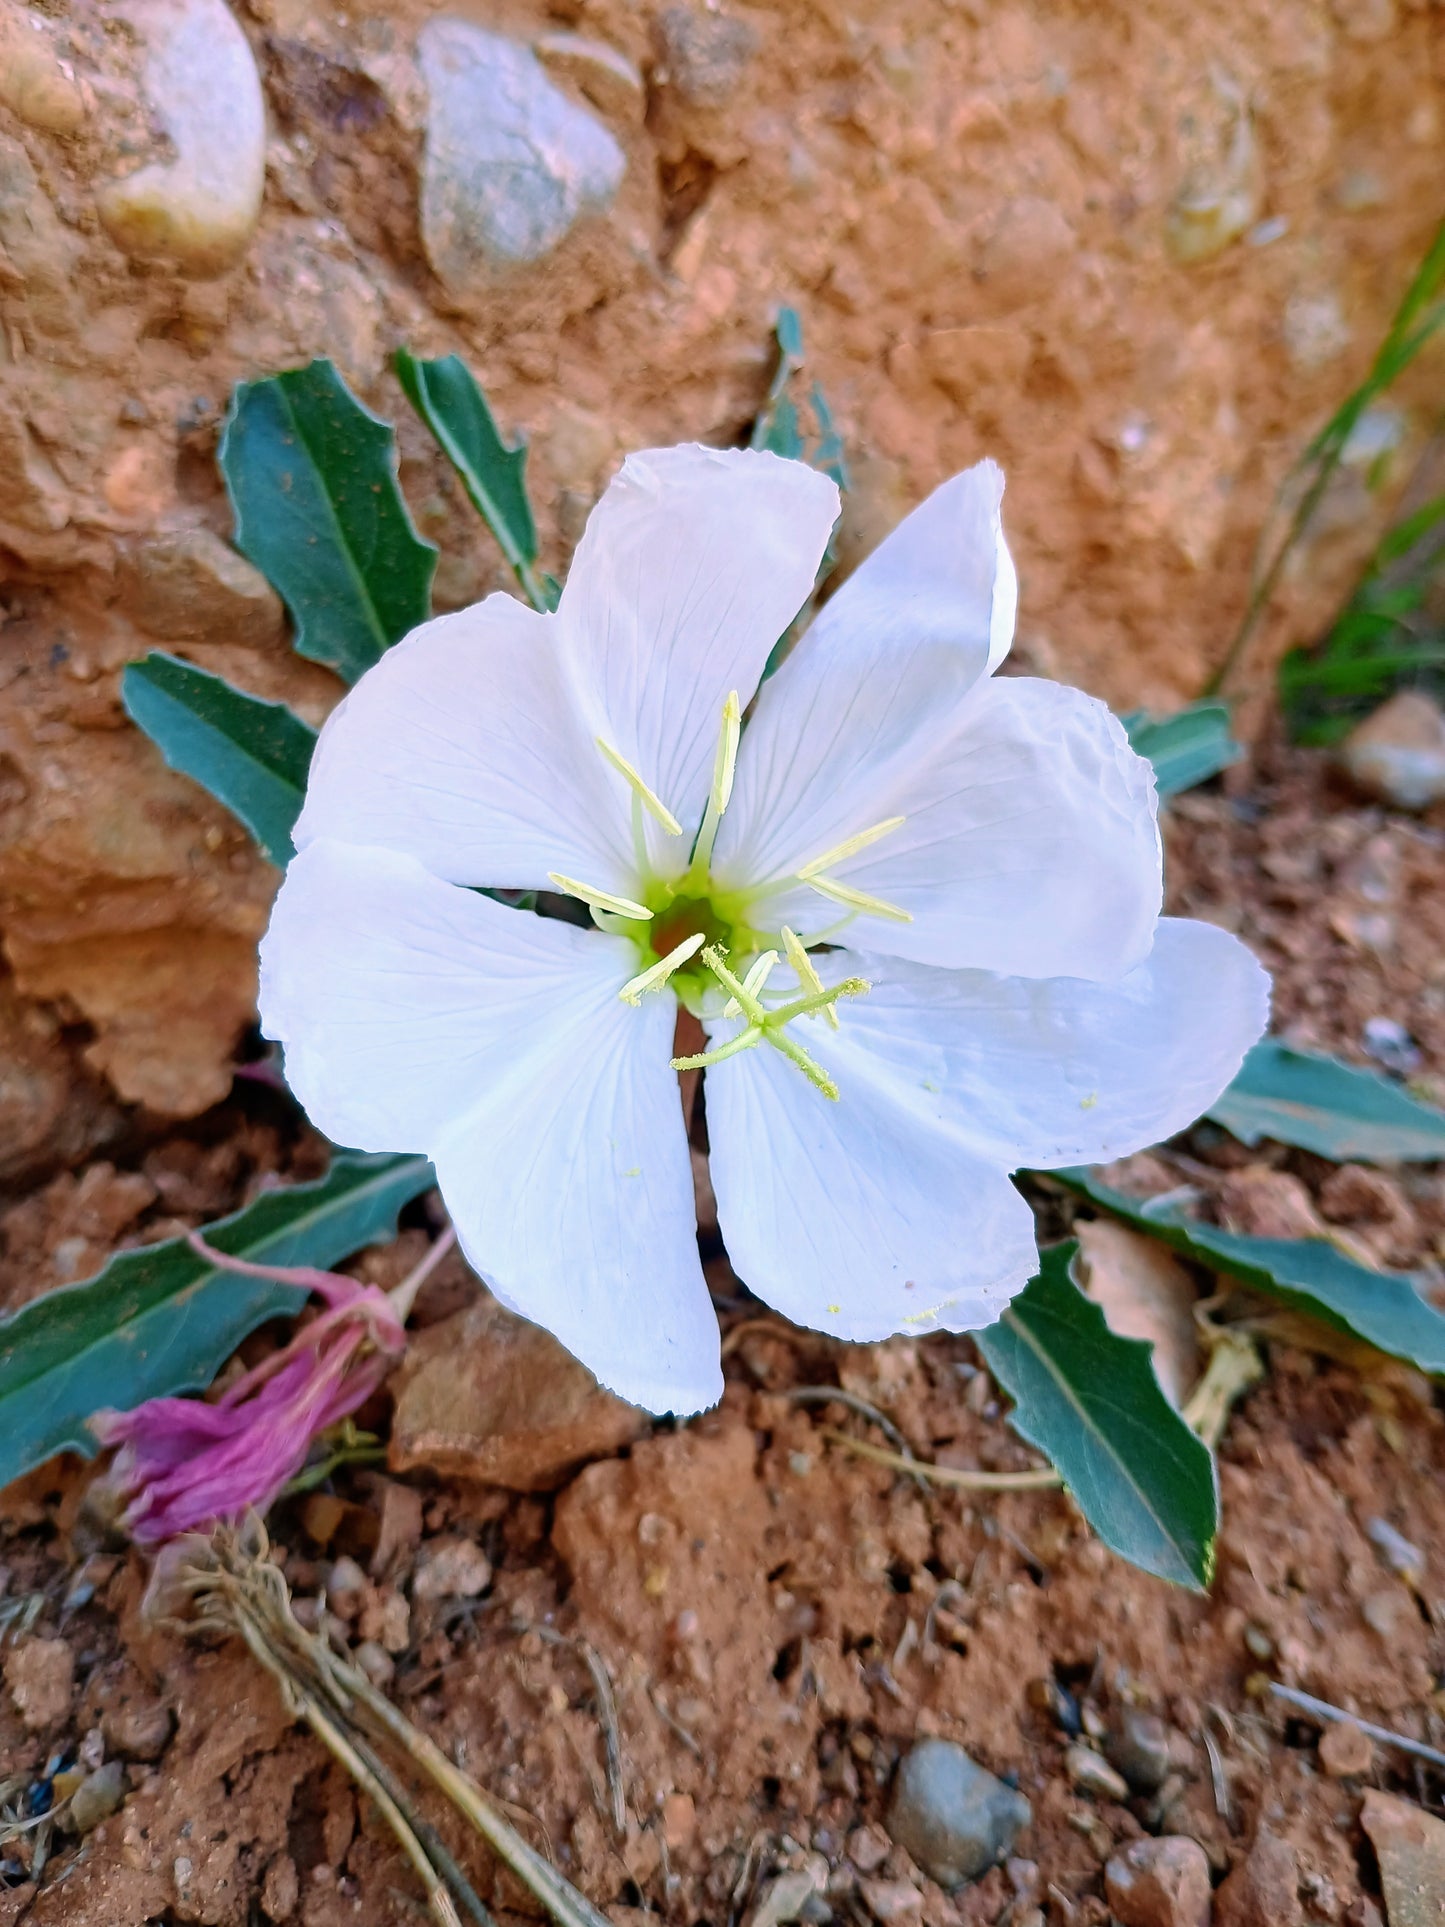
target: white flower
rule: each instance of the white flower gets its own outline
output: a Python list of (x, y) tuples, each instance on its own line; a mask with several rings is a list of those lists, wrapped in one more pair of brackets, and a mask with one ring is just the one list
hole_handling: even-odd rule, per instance
[[(467, 1257), (505, 1304), (547, 1326), (611, 1388), (651, 1410), (697, 1411), (721, 1395), (718, 1330), (697, 1254), (690, 1160), (672, 1055), (679, 1002), (703, 1020), (712, 1180), (731, 1262), (751, 1289), (793, 1319), (850, 1340), (986, 1325), (1035, 1270), (1034, 1220), (1008, 1172), (1112, 1158), (1155, 1142), (1192, 1121), (1229, 1081), (1266, 1020), (1267, 978), (1241, 943), (1212, 925), (1160, 918), (1161, 864), (1152, 773), (1100, 702), (1045, 680), (990, 678), (1011, 642), (1017, 583), (1000, 529), (1001, 474), (987, 462), (941, 486), (838, 591), (737, 729), (774, 645), (808, 595), (839, 504), (832, 481), (770, 454), (685, 447), (632, 456), (591, 517), (556, 615), (537, 615), (505, 595), (423, 625), (367, 672), (322, 731), (291, 863), (262, 950), (262, 1018), (312, 1119), (341, 1144), (430, 1154)], [(527, 913), (477, 891), (559, 888), (591, 906), (597, 929)]]

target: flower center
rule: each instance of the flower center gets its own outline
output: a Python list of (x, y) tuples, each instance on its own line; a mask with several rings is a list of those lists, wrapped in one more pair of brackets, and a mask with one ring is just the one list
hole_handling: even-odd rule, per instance
[[(897, 830), (906, 819), (898, 815), (861, 830), (787, 876), (744, 891), (717, 892), (712, 885), (711, 862), (719, 826), (733, 791), (742, 715), (736, 691), (724, 704), (709, 796), (685, 874), (672, 883), (654, 874), (648, 853), (645, 817), (651, 817), (669, 837), (684, 835), (683, 826), (634, 764), (599, 736), (598, 751), (631, 790), (632, 836), (638, 879), (636, 899), (599, 889), (558, 873), (548, 873), (556, 887), (588, 904), (599, 927), (631, 938), (643, 967), (618, 992), (622, 1001), (638, 1005), (646, 994), (670, 984), (684, 1007), (701, 1019), (738, 1018), (739, 1030), (724, 1042), (698, 1055), (673, 1060), (675, 1069), (703, 1068), (763, 1043), (780, 1050), (827, 1098), (839, 1095), (834, 1081), (787, 1030), (798, 1018), (820, 1018), (838, 1029), (837, 1002), (866, 992), (870, 985), (856, 977), (825, 988), (808, 949), (831, 941), (860, 915), (909, 923), (912, 913), (828, 875), (834, 867)], [(844, 912), (804, 941), (791, 929), (758, 915), (769, 899), (801, 886), (806, 886)], [(765, 986), (784, 950), (798, 982), (793, 995), (768, 994)]]

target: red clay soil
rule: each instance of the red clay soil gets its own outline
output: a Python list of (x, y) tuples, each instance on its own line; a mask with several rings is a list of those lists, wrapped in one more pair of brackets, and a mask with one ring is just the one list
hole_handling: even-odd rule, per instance
[[(294, 1594), (312, 1616), (339, 1556), (376, 1572), (334, 1598), (333, 1634), (390, 1656), (395, 1697), (620, 1926), (735, 1927), (773, 1873), (822, 1857), (834, 1917), (960, 1923), (1103, 1923), (1102, 1866), (1118, 1847), (1150, 1831), (1195, 1836), (1217, 1881), (1255, 1854), (1214, 1915), (1227, 1923), (1375, 1922), (1379, 1879), (1358, 1818), (1364, 1788), (1389, 1788), (1438, 1809), (1445, 1780), (1384, 1750), (1321, 1759), (1316, 1730), (1259, 1693), (1266, 1674), (1438, 1747), (1443, 1740), (1444, 1429), (1433, 1388), (1412, 1372), (1271, 1339), (1268, 1377), (1236, 1411), (1221, 1452), (1225, 1523), (1212, 1593), (1198, 1598), (1141, 1575), (1105, 1552), (1061, 1494), (927, 1491), (824, 1441), (823, 1427), (868, 1431), (842, 1406), (798, 1401), (797, 1389), (838, 1386), (885, 1410), (920, 1455), (1006, 1470), (1030, 1463), (968, 1341), (947, 1336), (853, 1349), (777, 1321), (714, 1266), (727, 1338), (728, 1391), (719, 1411), (590, 1464), (555, 1494), (521, 1495), (413, 1473), (403, 1484), (350, 1470), (319, 1497), (279, 1506), (271, 1523)], [(88, 1472), (61, 1460), (8, 1491), (0, 1511), (0, 1609), (39, 1601), (4, 1653), (0, 1775), (41, 1776), (56, 1756), (123, 1759), (130, 1791), (123, 1809), (78, 1843), (59, 1830), (38, 1891), (12, 1842), (0, 1921), (59, 1927), (286, 1921), (317, 1927), (385, 1927), (424, 1918), (415, 1881), (370, 1807), (287, 1716), (272, 1685), (236, 1647), (202, 1649), (142, 1624), (143, 1561), (100, 1544), (81, 1503)], [(1336, 790), (1318, 758), (1269, 750), (1247, 780), (1180, 800), (1169, 827), (1173, 906), (1232, 921), (1277, 972), (1279, 1028), (1358, 1059), (1367, 1019), (1392, 1017), (1415, 1038), (1435, 1079), (1445, 1072), (1445, 839), (1439, 826), (1368, 810)], [(232, 1206), (263, 1171), (309, 1172), (320, 1154), (256, 1091), (178, 1136), (51, 1184), (0, 1219), (6, 1301), (92, 1270), (108, 1249)], [(1392, 1264), (1437, 1269), (1445, 1244), (1445, 1186), (1438, 1171), (1352, 1172), (1270, 1146), (1252, 1154), (1205, 1125), (1126, 1173), (1148, 1188), (1189, 1181), (1241, 1230), (1326, 1219)], [(1027, 1793), (1035, 1816), (1012, 1861), (949, 1895), (876, 1830), (897, 1756), (919, 1734), (947, 1736)], [(1065, 1750), (1080, 1732), (1104, 1745), (1129, 1707), (1164, 1717), (1171, 1770), (1161, 1793), (1119, 1801), (1070, 1777)], [(603, 1657), (615, 1687), (625, 1828), (615, 1829), (600, 1711), (579, 1640)], [(456, 1841), (482, 1892), (508, 1917), (534, 1910), (482, 1854)], [(1382, 1520), (1420, 1552), (1420, 1571), (1402, 1577), (1367, 1532)], [(421, 1314), (435, 1321), (470, 1290), (459, 1270), (437, 1281)], [(390, 1278), (420, 1241), (415, 1230), (371, 1265)], [(417, 1579), (440, 1558), (453, 1562), (451, 1595)], [(1046, 1235), (1063, 1230), (1067, 1207), (1040, 1193)]]

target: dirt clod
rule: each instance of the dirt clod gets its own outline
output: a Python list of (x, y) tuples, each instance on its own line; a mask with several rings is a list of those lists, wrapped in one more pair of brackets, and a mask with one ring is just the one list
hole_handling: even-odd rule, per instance
[(1208, 1857), (1198, 1842), (1188, 1837), (1166, 1836), (1137, 1840), (1109, 1861), (1105, 1870), (1105, 1893), (1120, 1927), (1209, 1927), (1211, 1916), (1211, 1884)]
[(27, 1730), (40, 1733), (58, 1726), (70, 1713), (75, 1670), (75, 1655), (68, 1641), (56, 1638), (28, 1638), (17, 1644), (4, 1658), (4, 1677), (12, 1700)]
[(1373, 1740), (1353, 1721), (1340, 1721), (1330, 1725), (1321, 1736), (1318, 1749), (1321, 1763), (1332, 1779), (1346, 1779), (1365, 1775), (1370, 1771), (1374, 1761)]
[(1300, 1871), (1296, 1850), (1287, 1840), (1261, 1828), (1245, 1860), (1233, 1871), (1219, 1889), (1215, 1901), (1215, 1927), (1298, 1927), (1304, 1917), (1299, 1891)]

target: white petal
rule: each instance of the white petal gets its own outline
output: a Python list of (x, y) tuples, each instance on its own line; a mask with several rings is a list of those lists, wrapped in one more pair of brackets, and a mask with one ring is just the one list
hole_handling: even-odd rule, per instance
[(285, 1044), (287, 1076), (315, 1123), (337, 1141), (372, 1150), (419, 1150), (432, 1156), (466, 1256), (507, 1305), (550, 1328), (612, 1390), (653, 1410), (696, 1411), (721, 1394), (718, 1330), (698, 1261), (690, 1163), (670, 1051), (676, 1004), (669, 994), (650, 996), (640, 1009), (619, 1003), (617, 990), (637, 962), (625, 941), (515, 911), (434, 878), (409, 856), (322, 841), (300, 853), (288, 870), (262, 950), (262, 1012), (265, 1031)]
[(850, 1006), (838, 1034), (804, 1023), (799, 1037), (836, 1078), (841, 1096), (830, 1102), (773, 1048), (762, 1044), (707, 1070), (705, 1082), (712, 1179), (729, 1260), (750, 1289), (795, 1321), (854, 1341), (987, 1326), (1031, 1276), (1037, 1264), (1033, 1214), (996, 1163), (991, 1164), (931, 1120), (925, 1104), (854, 1036)]
[(1164, 918), (1149, 958), (1121, 980), (1107, 985), (1063, 978), (1041, 981), (932, 969), (885, 957), (842, 953), (819, 960), (829, 981), (856, 971), (873, 982), (869, 994), (844, 1005), (843, 1025), (853, 1047), (870, 1053), (940, 1123), (989, 1160), (1010, 1168), (1041, 1168), (1114, 1159), (1159, 1142), (1193, 1122), (1227, 1086), (1268, 1022), (1269, 979), (1248, 949), (1230, 934), (1208, 923)]
[(336, 708), (321, 733), (295, 838), (298, 850), (321, 836), (404, 851), (450, 882), (495, 887), (545, 887), (552, 870), (625, 895), (635, 886), (627, 792), (599, 755), (560, 649), (560, 624), (499, 593), (472, 608), (427, 622), (386, 653)]
[[(595, 727), (636, 769), (690, 833), (697, 829), (709, 791), (723, 705), (732, 690), (748, 703), (771, 651), (810, 593), (839, 503), (835, 483), (805, 465), (762, 452), (683, 446), (631, 455), (593, 513), (576, 552), (559, 610), (573, 674), (595, 699)], [(685, 869), (691, 837), (665, 839), (650, 829), (654, 851), (675, 870)]]
[(764, 690), (740, 751), (737, 790), (719, 838), (719, 869), (727, 888), (784, 880), (753, 914), (756, 927), (820, 932), (840, 915), (837, 906), (789, 876), (858, 832), (900, 815), (903, 825), (827, 871), (834, 879), (908, 912), (910, 923), (865, 916), (848, 929), (845, 942), (934, 965), (1037, 977), (1116, 978), (1146, 956), (1162, 899), (1162, 868), (1152, 767), (1131, 749), (1120, 724), (1102, 704), (1072, 688), (1038, 679), (1006, 678), (967, 685), (932, 644), (887, 663), (851, 632), (824, 668), (807, 639)]

